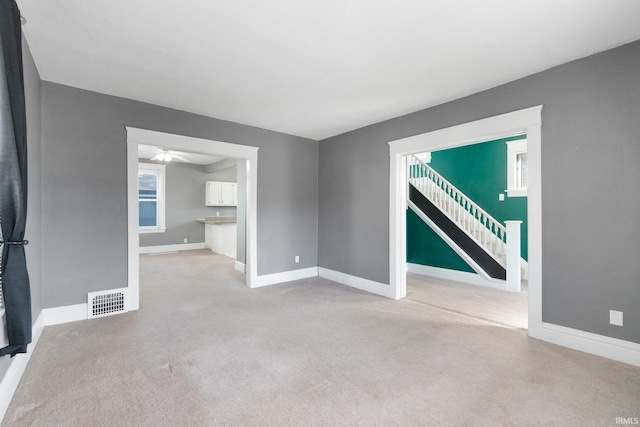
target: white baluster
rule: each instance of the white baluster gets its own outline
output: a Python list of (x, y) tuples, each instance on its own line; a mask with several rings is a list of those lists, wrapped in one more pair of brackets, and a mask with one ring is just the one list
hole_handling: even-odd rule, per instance
[(449, 191), (450, 189), (448, 184), (446, 184), (445, 187), (445, 200), (444, 198), (445, 206), (445, 210), (450, 217), (450, 193)]
[(486, 248), (487, 237), (488, 223), (488, 219), (483, 214), (483, 226), (482, 241)]
[(487, 213), (476, 205), (454, 186), (415, 156), (410, 156), (408, 164), (410, 164), (409, 179), (428, 199), (482, 245), (488, 252), (493, 254), (501, 261), (507, 251), (506, 230), (504, 226), (496, 221)]

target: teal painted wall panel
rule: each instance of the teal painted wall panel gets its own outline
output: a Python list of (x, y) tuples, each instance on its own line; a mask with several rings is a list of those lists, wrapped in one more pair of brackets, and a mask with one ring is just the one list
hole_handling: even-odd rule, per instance
[[(503, 223), (507, 220), (523, 220), (521, 248), (523, 258), (528, 260), (527, 245), (527, 197), (507, 197), (505, 191), (507, 187), (507, 141), (525, 139), (524, 135), (434, 152), (429, 165), (496, 219)], [(414, 263), (463, 271), (469, 271), (468, 265), (436, 234), (412, 212), (414, 216), (411, 220), (407, 217), (407, 261)], [(505, 195), (505, 201), (498, 201), (501, 193)], [(460, 263), (464, 264), (462, 269)]]
[(468, 272), (474, 272), (462, 258), (450, 248), (448, 244), (443, 240), (414, 212), (410, 209), (407, 209), (407, 262), (412, 263)]

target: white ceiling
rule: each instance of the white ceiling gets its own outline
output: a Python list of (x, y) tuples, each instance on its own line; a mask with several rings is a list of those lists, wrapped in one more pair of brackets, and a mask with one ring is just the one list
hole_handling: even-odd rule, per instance
[(173, 150), (169, 150), (164, 147), (141, 144), (138, 144), (138, 158), (141, 159), (150, 160), (159, 153), (163, 151), (168, 151), (173, 157), (171, 162), (190, 163), (200, 165), (208, 165), (223, 160), (224, 157), (205, 154)]
[(17, 0), (27, 24), (23, 28), (42, 79), (315, 139), (321, 139), (487, 89), (568, 61), (640, 39), (640, 0), (403, 0), (108, 0)]

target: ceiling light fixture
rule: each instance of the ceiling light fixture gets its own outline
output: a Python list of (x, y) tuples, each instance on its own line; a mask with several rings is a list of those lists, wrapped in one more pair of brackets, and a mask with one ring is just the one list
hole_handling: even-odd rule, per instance
[(163, 150), (157, 154), (153, 157), (152, 156), (151, 160), (158, 161), (167, 162), (172, 161), (173, 157), (169, 152), (168, 150)]

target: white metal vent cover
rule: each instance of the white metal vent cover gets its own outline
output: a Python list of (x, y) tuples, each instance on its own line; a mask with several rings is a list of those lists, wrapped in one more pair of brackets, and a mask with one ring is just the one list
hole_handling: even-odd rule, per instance
[(124, 313), (128, 311), (128, 288), (108, 290), (88, 293), (88, 319)]

